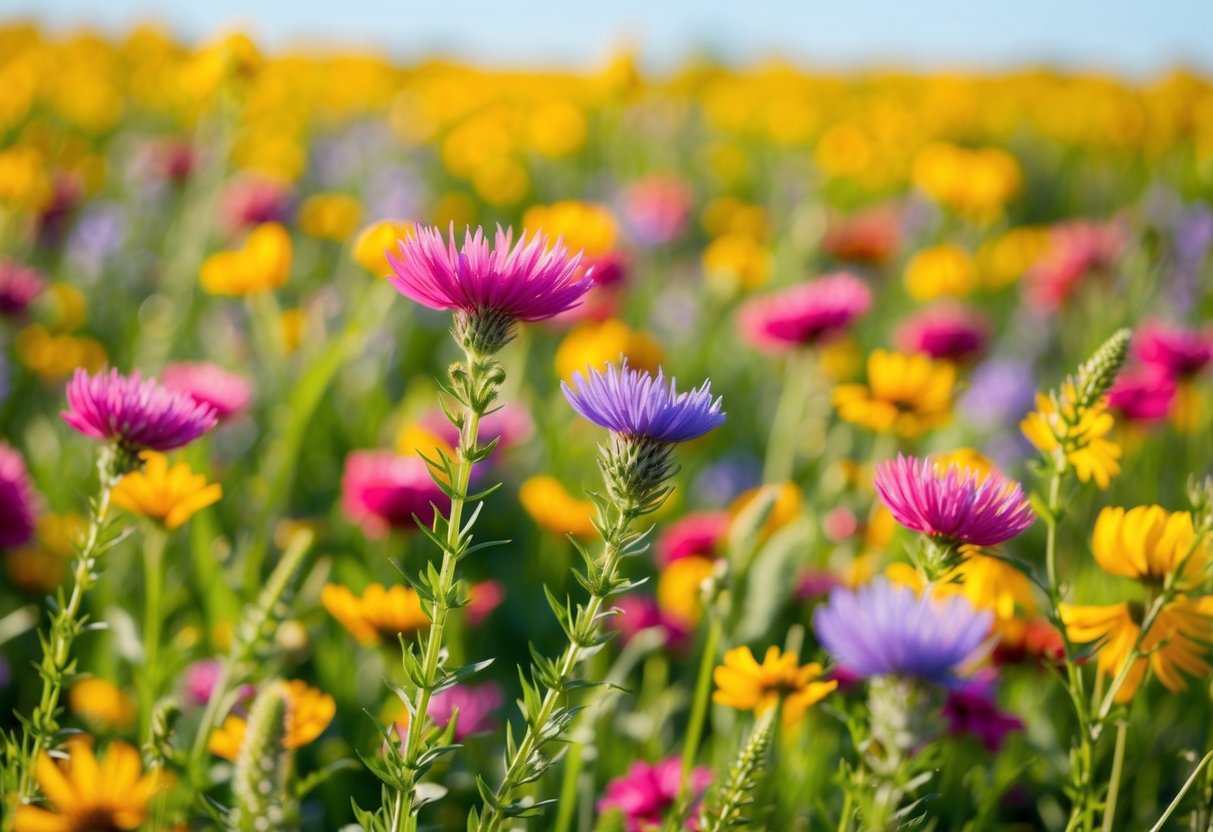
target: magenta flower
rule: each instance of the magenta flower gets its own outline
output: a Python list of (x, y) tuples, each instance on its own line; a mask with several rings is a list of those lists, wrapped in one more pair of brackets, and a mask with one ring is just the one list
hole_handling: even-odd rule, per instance
[(771, 352), (778, 352), (821, 343), (845, 331), (870, 308), (872, 297), (870, 289), (860, 278), (845, 272), (840, 272), (767, 296), (753, 299), (743, 305), (738, 314), (738, 324), (745, 339), (756, 348)]
[(899, 523), (913, 530), (956, 543), (991, 546), (1001, 543), (1025, 531), (1035, 521), (1035, 516), (1019, 485), (994, 472), (982, 477), (978, 472), (953, 465), (942, 471), (928, 459), (923, 460), (898, 454), (898, 458), (877, 466), (874, 484), (876, 491)]
[[(208, 658), (195, 661), (186, 668), (183, 675), (183, 689), (187, 703), (196, 707), (202, 707), (208, 704), (222, 673), (222, 665), (220, 661)], [(256, 687), (248, 683), (237, 688), (237, 700), (244, 701), (252, 698), (256, 691)]]
[(445, 512), (450, 501), (434, 482), (425, 462), (418, 456), (402, 456), (389, 451), (357, 451), (346, 457), (341, 485), (343, 510), (351, 520), (361, 525), (369, 538), (382, 537), (390, 529), (408, 530), (416, 528), (414, 514), (421, 523), (432, 523), (434, 504)]
[(984, 352), (989, 335), (989, 325), (984, 315), (977, 311), (958, 303), (942, 302), (916, 313), (901, 324), (895, 336), (895, 342), (899, 349), (912, 353), (924, 353), (935, 359), (943, 359), (959, 363), (974, 359)]
[(950, 691), (942, 708), (942, 715), (948, 721), (949, 732), (955, 735), (970, 735), (978, 739), (990, 753), (998, 753), (1008, 733), (1024, 729), (1023, 723), (1018, 717), (999, 708), (997, 704), (994, 687), (994, 673), (983, 673), (976, 676), (965, 684)]
[(186, 445), (212, 428), (217, 423), (217, 413), (212, 405), (199, 403), (186, 394), (168, 390), (153, 379), (143, 379), (137, 370), (128, 377), (121, 375), (116, 369), (90, 376), (82, 369), (77, 369), (66, 389), (68, 409), (61, 414), (64, 421), (77, 431), (96, 440), (117, 443), (131, 450), (167, 451)]
[(439, 728), (445, 728), (454, 715), (456, 719), (454, 741), (461, 742), (470, 736), (493, 731), (497, 725), (496, 715), (504, 701), (504, 693), (499, 685), (492, 681), (477, 685), (456, 685), (434, 695), (427, 710), (430, 718)]
[(267, 222), (285, 222), (290, 215), (291, 203), (291, 193), (287, 186), (269, 179), (248, 177), (234, 180), (227, 185), (220, 199), (219, 211), (224, 226), (229, 235), (235, 237), (247, 230)]
[(470, 598), (465, 610), (468, 623), (473, 627), (477, 627), (504, 601), (505, 591), (501, 582), (492, 579), (473, 584), (470, 588)]
[(1162, 370), (1176, 380), (1193, 376), (1206, 367), (1213, 358), (1213, 335), (1206, 331), (1172, 327), (1159, 323), (1153, 323), (1143, 326), (1133, 339), (1134, 351), (1138, 359), (1148, 365)]
[(1073, 220), (1051, 228), (1049, 245), (1042, 257), (1027, 273), (1025, 286), (1027, 298), (1036, 309), (1047, 313), (1056, 311), (1063, 307), (1089, 276), (1108, 273), (1114, 266), (1126, 244), (1126, 234), (1122, 226), (1115, 222), (1102, 223), (1085, 220)]
[(0, 549), (15, 549), (27, 544), (34, 536), (38, 503), (24, 460), (19, 453), (4, 442), (0, 440)]
[(687, 643), (689, 632), (685, 624), (679, 619), (666, 614), (660, 607), (652, 596), (638, 593), (630, 593), (619, 598), (614, 602), (618, 613), (608, 620), (608, 626), (620, 634), (623, 643), (628, 643), (641, 631), (657, 628), (663, 635), (663, 646), (675, 650), (685, 647)]
[(178, 363), (166, 366), (161, 375), (162, 383), (167, 389), (185, 393), (198, 403), (209, 405), (214, 408), (220, 421), (227, 420), (247, 408), (252, 398), (252, 386), (246, 379), (211, 363)]
[(454, 227), (452, 223), (448, 241), (444, 241), (441, 232), (435, 227), (421, 227), (399, 243), (399, 256), (386, 252), (394, 273), (387, 277), (400, 293), (426, 307), (439, 310), (457, 310), (470, 315), (496, 311), (513, 320), (532, 321), (547, 319), (576, 306), (593, 283), (589, 277), (580, 275), (580, 254), (570, 256), (560, 239), (550, 244), (546, 235), (538, 234), (528, 240), (525, 234), (516, 246), (512, 243), (512, 232), (498, 228), (492, 248), (482, 229), (466, 231), (462, 248), (456, 249)]
[(621, 366), (607, 365), (605, 372), (588, 368), (588, 377), (575, 372), (573, 387), (562, 381), (561, 387), (567, 400), (578, 413), (591, 422), (623, 436), (665, 443), (685, 442), (698, 437), (723, 424), (725, 418), (720, 397), (712, 398), (709, 381), (687, 392), (678, 393), (673, 378), (667, 386), (662, 370), (655, 376), (627, 367), (626, 359)]
[(1132, 423), (1145, 424), (1155, 423), (1166, 419), (1176, 392), (1175, 378), (1159, 365), (1148, 365), (1142, 368), (1126, 370), (1120, 372), (1107, 394), (1108, 406)]
[(665, 529), (657, 540), (654, 548), (656, 565), (663, 569), (672, 562), (691, 556), (716, 557), (716, 547), (726, 533), (730, 520), (728, 512), (716, 511), (688, 514)]
[(658, 174), (631, 183), (620, 193), (620, 212), (629, 231), (636, 242), (645, 247), (653, 247), (672, 242), (686, 233), (695, 198), (688, 185), (681, 179), (674, 176)]
[(37, 271), (8, 260), (0, 260), (0, 317), (16, 318), (22, 314), (25, 310), (46, 288), (46, 282)]
[[(626, 774), (608, 782), (604, 796), (597, 804), (599, 814), (614, 810), (621, 812), (625, 819), (627, 832), (641, 832), (660, 825), (667, 810), (671, 808), (677, 798), (681, 777), (681, 759), (677, 755), (653, 764), (638, 761), (633, 763)], [(691, 796), (698, 801), (712, 781), (712, 772), (706, 767), (696, 767), (690, 772), (689, 785)]]

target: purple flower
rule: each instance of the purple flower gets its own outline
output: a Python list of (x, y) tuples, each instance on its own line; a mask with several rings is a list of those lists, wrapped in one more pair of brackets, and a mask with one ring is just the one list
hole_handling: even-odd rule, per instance
[[(651, 765), (642, 761), (634, 762), (626, 774), (608, 782), (604, 796), (596, 805), (600, 814), (616, 809), (624, 815), (628, 832), (639, 832), (661, 824), (666, 811), (673, 806), (678, 794), (681, 777), (681, 760), (677, 755)], [(691, 795), (697, 800), (712, 781), (711, 770), (705, 767), (695, 767), (688, 777)]]
[(414, 234), (399, 242), (399, 257), (386, 252), (394, 273), (387, 277), (398, 291), (421, 305), (437, 310), (452, 309), (473, 315), (493, 310), (519, 321), (535, 321), (549, 318), (575, 307), (592, 284), (592, 280), (580, 272), (580, 254), (570, 257), (561, 240), (551, 244), (545, 235), (537, 234), (528, 241), (525, 234), (515, 247), (512, 242), (512, 231), (505, 231), (498, 227), (492, 248), (482, 229), (466, 232), (462, 249), (456, 249), (453, 222), (447, 243), (436, 227), (418, 227)]
[(212, 428), (218, 422), (215, 407), (197, 402), (187, 394), (168, 390), (153, 379), (142, 379), (138, 370), (127, 377), (114, 370), (90, 376), (82, 369), (77, 369), (66, 390), (68, 409), (61, 414), (64, 420), (77, 431), (96, 440), (118, 442), (132, 449), (170, 450), (186, 445)]
[(971, 735), (978, 739), (990, 753), (998, 753), (1008, 733), (1024, 729), (1023, 723), (1018, 717), (999, 708), (996, 701), (993, 674), (984, 674), (949, 692), (941, 712), (948, 723), (950, 733), (958, 735)]
[(580, 415), (600, 426), (627, 437), (670, 443), (684, 442), (698, 437), (723, 424), (725, 417), (719, 397), (713, 400), (708, 380), (699, 388), (682, 393), (677, 393), (675, 380), (671, 378), (668, 387), (661, 369), (655, 377), (628, 367), (625, 359), (622, 366), (608, 365), (605, 373), (587, 367), (588, 377), (574, 373), (574, 387), (562, 381), (561, 387), (567, 400)]
[(45, 290), (46, 282), (37, 271), (8, 260), (0, 260), (0, 317), (17, 317)]
[(1032, 409), (1036, 387), (1030, 368), (1025, 363), (1009, 360), (993, 360), (982, 364), (974, 370), (969, 390), (960, 398), (959, 405), (969, 419), (980, 427), (991, 428), (1016, 423)]
[(161, 375), (163, 385), (170, 390), (186, 393), (196, 402), (213, 407), (219, 420), (226, 420), (237, 414), (248, 406), (252, 398), (252, 386), (246, 379), (214, 364), (204, 363), (179, 363), (166, 366)]
[(950, 687), (956, 684), (956, 670), (973, 657), (989, 632), (993, 614), (975, 610), (966, 597), (958, 596), (939, 599), (927, 595), (919, 596), (911, 588), (893, 585), (883, 578), (879, 578), (856, 590), (840, 588), (833, 591), (826, 605), (818, 609), (814, 617), (814, 625), (820, 642), (841, 666), (863, 678), (888, 675), (906, 676)]
[(23, 546), (33, 538), (35, 527), (38, 502), (24, 461), (20, 454), (0, 440), (0, 548), (13, 549)]
[(915, 531), (954, 542), (992, 547), (1025, 531), (1036, 518), (1019, 485), (995, 472), (982, 476), (979, 472), (951, 464), (945, 471), (927, 459), (899, 456), (877, 466), (874, 484), (876, 491), (899, 523)]
[(457, 719), (454, 737), (455, 741), (461, 742), (469, 736), (495, 730), (497, 723), (495, 717), (504, 702), (504, 694), (500, 686), (493, 682), (488, 682), (478, 685), (456, 685), (434, 695), (428, 709), (428, 714), (436, 725), (445, 729), (453, 715)]

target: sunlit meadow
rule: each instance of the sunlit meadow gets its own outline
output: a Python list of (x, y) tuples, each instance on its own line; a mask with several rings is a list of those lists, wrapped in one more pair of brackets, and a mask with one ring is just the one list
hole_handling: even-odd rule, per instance
[(0, 823), (3, 832), (114, 832), (118, 830), (727, 830), (1213, 830), (1213, 405), (1209, 371), (1213, 357), (1213, 82), (1181, 71), (1137, 81), (1035, 70), (1000, 74), (811, 73), (778, 62), (738, 69), (699, 60), (658, 77), (623, 51), (596, 71), (524, 72), (324, 51), (269, 53), (240, 33), (189, 45), (148, 27), (121, 36), (55, 35), (15, 23), (0, 29)]

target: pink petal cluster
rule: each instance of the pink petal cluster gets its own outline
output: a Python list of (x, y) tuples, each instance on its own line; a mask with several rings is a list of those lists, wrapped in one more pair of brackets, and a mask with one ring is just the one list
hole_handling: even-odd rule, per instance
[(1121, 371), (1107, 394), (1108, 406), (1130, 422), (1141, 424), (1155, 423), (1166, 419), (1176, 393), (1176, 383), (1171, 375), (1156, 366), (1146, 366)]
[(61, 414), (64, 421), (80, 433), (100, 441), (120, 443), (129, 449), (167, 451), (186, 445), (211, 429), (217, 422), (217, 411), (211, 405), (197, 402), (187, 394), (168, 390), (154, 379), (143, 379), (137, 370), (128, 377), (121, 375), (116, 369), (90, 376), (82, 369), (77, 369), (66, 389), (68, 409)]
[(289, 217), (291, 204), (291, 192), (288, 186), (272, 180), (254, 177), (235, 179), (227, 185), (220, 198), (219, 210), (222, 222), (229, 235), (234, 237), (265, 222), (283, 222)]
[(1020, 485), (993, 471), (983, 478), (978, 472), (953, 465), (942, 471), (928, 459), (899, 456), (877, 466), (874, 482), (875, 489), (898, 523), (913, 530), (953, 542), (981, 546), (997, 545), (1025, 531), (1036, 519)]
[(390, 529), (407, 530), (416, 529), (414, 514), (421, 523), (432, 523), (434, 506), (445, 512), (450, 501), (432, 479), (426, 463), (418, 456), (402, 456), (389, 451), (356, 451), (346, 458), (341, 484), (343, 509), (349, 519), (361, 525), (369, 538), (380, 538)]
[(462, 248), (456, 248), (453, 223), (447, 241), (436, 227), (420, 227), (411, 235), (400, 241), (398, 256), (387, 251), (387, 258), (394, 272), (387, 279), (405, 296), (426, 307), (439, 310), (452, 309), (471, 314), (493, 310), (520, 321), (535, 321), (550, 318), (578, 305), (593, 281), (581, 272), (580, 254), (570, 256), (560, 239), (550, 244), (546, 235), (538, 234), (528, 240), (525, 234), (514, 246), (511, 232), (498, 227), (492, 247), (481, 228), (466, 231)]
[(989, 336), (989, 322), (983, 314), (976, 310), (961, 304), (952, 302), (941, 302), (918, 312), (903, 322), (896, 332), (895, 342), (899, 349), (912, 353), (924, 353), (935, 359), (943, 359), (958, 363), (970, 361), (980, 356), (985, 350)]
[(465, 608), (465, 614), (469, 623), (473, 628), (478, 626), (504, 601), (505, 593), (502, 583), (494, 580), (487, 580), (471, 585), (469, 593), (469, 602)]
[(1189, 329), (1153, 322), (1143, 326), (1134, 337), (1133, 342), (1135, 357), (1144, 364), (1154, 367), (1164, 372), (1173, 379), (1178, 380), (1195, 375), (1207, 366), (1213, 358), (1213, 334), (1208, 330)]
[(1061, 308), (1089, 274), (1110, 271), (1126, 245), (1125, 230), (1116, 222), (1103, 223), (1079, 220), (1056, 225), (1051, 231), (1049, 244), (1043, 256), (1032, 267), (1026, 277), (1027, 298), (1034, 307), (1045, 312), (1052, 312)]
[(177, 363), (166, 366), (161, 373), (162, 384), (169, 389), (187, 394), (198, 403), (209, 405), (214, 408), (220, 421), (229, 419), (247, 408), (252, 398), (252, 386), (246, 379), (211, 363)]
[(994, 685), (996, 679), (991, 672), (978, 676), (960, 687), (950, 690), (942, 708), (942, 715), (948, 723), (949, 732), (956, 735), (970, 735), (978, 739), (990, 753), (998, 753), (1008, 733), (1024, 729), (1024, 724), (1018, 717), (999, 708), (997, 704)]
[(692, 556), (715, 558), (717, 546), (726, 533), (731, 519), (727, 511), (691, 513), (678, 520), (665, 529), (657, 540), (654, 549), (656, 565), (662, 569), (675, 561)]
[[(674, 755), (653, 765), (639, 760), (633, 763), (626, 774), (608, 781), (604, 796), (596, 805), (600, 814), (616, 810), (624, 815), (627, 832), (640, 832), (660, 826), (666, 812), (677, 798), (681, 779), (681, 758)], [(690, 773), (689, 782), (690, 793), (697, 802), (712, 781), (712, 772), (706, 767), (694, 767)]]
[(620, 210), (624, 223), (637, 243), (648, 248), (674, 242), (687, 231), (694, 202), (694, 196), (688, 184), (680, 178), (670, 175), (656, 174), (631, 183), (620, 194)]
[(0, 549), (15, 549), (27, 544), (34, 536), (38, 503), (24, 460), (19, 453), (4, 442), (0, 440)]
[(665, 613), (652, 596), (638, 593), (633, 593), (619, 597), (615, 603), (617, 614), (608, 620), (608, 626), (619, 633), (624, 643), (630, 642), (640, 632), (651, 629), (658, 629), (663, 635), (663, 646), (673, 650), (679, 650), (687, 645), (689, 632), (684, 622)]
[(490, 681), (477, 685), (456, 685), (433, 695), (428, 710), (429, 717), (440, 727), (445, 728), (452, 718), (456, 718), (454, 738), (458, 743), (470, 736), (495, 730), (497, 724), (496, 715), (504, 703), (504, 692), (498, 684)]
[(752, 299), (742, 306), (738, 314), (738, 324), (745, 339), (756, 348), (771, 352), (778, 352), (820, 343), (845, 331), (871, 307), (872, 292), (863, 280), (849, 273), (839, 272), (768, 296)]
[(843, 217), (836, 217), (831, 219), (821, 243), (822, 250), (837, 260), (854, 263), (883, 263), (892, 257), (900, 244), (901, 224), (896, 208), (888, 206), (880, 206)]
[(25, 310), (46, 288), (46, 282), (38, 271), (10, 260), (0, 260), (0, 317), (19, 317)]

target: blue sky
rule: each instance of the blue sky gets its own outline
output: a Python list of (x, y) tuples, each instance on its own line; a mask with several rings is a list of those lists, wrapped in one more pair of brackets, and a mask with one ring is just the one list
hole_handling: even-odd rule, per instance
[(117, 30), (139, 20), (159, 19), (187, 38), (200, 38), (234, 23), (248, 24), (270, 47), (317, 41), (371, 45), (405, 59), (437, 52), (490, 63), (592, 65), (602, 60), (615, 42), (635, 42), (648, 62), (666, 66), (699, 47), (742, 62), (776, 54), (810, 65), (833, 67), (879, 64), (906, 64), (936, 68), (994, 68), (1026, 62), (1093, 67), (1137, 75), (1153, 73), (1182, 62), (1213, 70), (1213, 0), (774, 0), (567, 0), (563, 2), (472, 0), (326, 0), (0, 0), (0, 14), (32, 17), (63, 29), (85, 21)]

